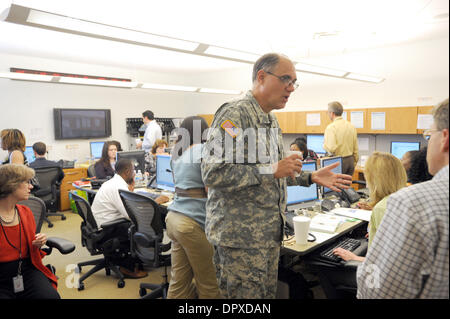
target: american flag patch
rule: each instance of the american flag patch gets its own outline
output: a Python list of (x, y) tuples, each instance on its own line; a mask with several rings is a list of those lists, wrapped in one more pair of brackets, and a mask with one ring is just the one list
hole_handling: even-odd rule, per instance
[(234, 138), (238, 135), (239, 131), (239, 127), (238, 129), (230, 120), (225, 120), (221, 125), (221, 126), (228, 134)]

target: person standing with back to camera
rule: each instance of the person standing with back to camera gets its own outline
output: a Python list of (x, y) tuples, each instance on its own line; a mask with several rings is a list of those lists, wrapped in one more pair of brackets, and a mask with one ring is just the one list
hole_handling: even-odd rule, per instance
[[(302, 172), (301, 156), (294, 154), (285, 158), (280, 127), (276, 118), (271, 111), (284, 108), (290, 96), (298, 86), (294, 64), (285, 56), (272, 52), (259, 58), (253, 66), (253, 87), (243, 98), (223, 104), (215, 114), (204, 150), (201, 167), (203, 180), (208, 190), (207, 211), (205, 229), (208, 240), (214, 245), (214, 260), (220, 292), (226, 298), (249, 298), (260, 299), (275, 298), (277, 285), (278, 265), (281, 242), (283, 237), (284, 215), (286, 204), (286, 184), (308, 186), (313, 183), (324, 185), (336, 191), (341, 191), (336, 187), (347, 188), (351, 181), (351, 176), (331, 172), (337, 163), (314, 172)], [(248, 141), (254, 136), (255, 147)], [(238, 150), (238, 144), (243, 146), (243, 153)]]
[(221, 298), (215, 274), (215, 269), (213, 263), (213, 247), (207, 240), (204, 229), (205, 225), (207, 192), (202, 180), (200, 163), (202, 154), (203, 143), (202, 134), (209, 126), (203, 118), (195, 116), (185, 118), (180, 126), (180, 133), (172, 155), (171, 167), (173, 172), (175, 188), (175, 197), (173, 202), (168, 208), (168, 213), (166, 219), (167, 233), (172, 242), (172, 263), (171, 278), (167, 298), (176, 298), (189, 299), (198, 298), (202, 299)]
[(332, 123), (327, 126), (324, 135), (324, 143), (323, 147), (327, 152), (333, 156), (342, 156), (342, 173), (344, 174), (353, 175), (354, 170), (359, 159), (358, 149), (357, 132), (353, 124), (342, 118), (343, 108), (339, 102), (332, 102), (328, 104), (328, 115)]

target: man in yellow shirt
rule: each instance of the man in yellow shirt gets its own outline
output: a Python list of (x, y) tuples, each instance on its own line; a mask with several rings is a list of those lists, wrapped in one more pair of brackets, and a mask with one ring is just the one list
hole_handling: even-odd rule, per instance
[(343, 108), (339, 102), (332, 102), (328, 104), (328, 116), (333, 122), (327, 126), (324, 136), (324, 143), (323, 147), (326, 151), (334, 156), (342, 156), (342, 173), (344, 174), (353, 175), (354, 169), (359, 158), (357, 136), (357, 132), (354, 126), (346, 120), (342, 118)]

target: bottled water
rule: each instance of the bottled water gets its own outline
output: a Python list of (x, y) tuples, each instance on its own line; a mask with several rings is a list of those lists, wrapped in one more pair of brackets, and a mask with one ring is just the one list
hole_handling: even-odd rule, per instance
[(135, 176), (135, 187), (142, 187), (144, 182), (143, 174), (142, 174), (141, 170), (138, 170), (138, 171)]

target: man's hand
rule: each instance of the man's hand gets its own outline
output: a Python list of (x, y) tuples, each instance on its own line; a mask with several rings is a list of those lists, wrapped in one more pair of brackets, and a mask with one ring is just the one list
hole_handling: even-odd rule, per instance
[(313, 172), (311, 178), (312, 182), (327, 187), (336, 192), (341, 192), (340, 188), (348, 189), (352, 182), (352, 176), (344, 174), (337, 174), (331, 171), (335, 168), (340, 164), (337, 162)]
[(274, 175), (275, 178), (281, 178), (290, 176), (293, 179), (295, 179), (295, 175), (296, 173), (300, 173), (302, 168), (302, 157), (296, 154), (294, 154), (290, 156), (285, 158), (274, 164), (273, 163), (273, 168), (275, 172)]
[(135, 188), (135, 181), (133, 180), (134, 181), (130, 184), (128, 184), (128, 188), (130, 192), (133, 192)]
[(162, 195), (158, 196), (155, 200), (155, 201), (157, 204), (161, 204), (169, 201), (169, 198), (168, 197), (164, 195)]

